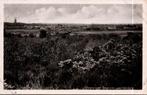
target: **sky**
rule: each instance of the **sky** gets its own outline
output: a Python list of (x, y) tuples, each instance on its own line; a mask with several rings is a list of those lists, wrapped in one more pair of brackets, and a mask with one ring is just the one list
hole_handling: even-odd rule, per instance
[(73, 23), (92, 24), (123, 24), (138, 23), (142, 23), (142, 5), (136, 4), (93, 4), (6, 4), (4, 7), (4, 21), (7, 22), (14, 22), (14, 20), (16, 17), (18, 22), (29, 23)]

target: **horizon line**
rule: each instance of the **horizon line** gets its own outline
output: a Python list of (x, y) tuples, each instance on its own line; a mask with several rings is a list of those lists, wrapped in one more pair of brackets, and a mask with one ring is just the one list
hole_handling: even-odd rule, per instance
[[(142, 23), (41, 23), (43, 22), (39, 23), (40, 22), (36, 23), (31, 23), (21, 22), (17, 22), (17, 23), (30, 24), (103, 24), (101, 25), (105, 24), (109, 25), (107, 24), (111, 25), (109, 24), (113, 25), (111, 24), (117, 24), (115, 25), (120, 24), (144, 24)], [(3, 22), (6, 23), (15, 23), (13, 22)]]

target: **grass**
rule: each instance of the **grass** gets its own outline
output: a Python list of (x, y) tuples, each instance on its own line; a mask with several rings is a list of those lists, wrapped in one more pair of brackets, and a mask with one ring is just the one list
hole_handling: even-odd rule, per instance
[[(77, 35), (71, 35), (73, 36), (67, 35), (66, 36), (60, 35), (48, 36), (44, 38), (34, 37), (4, 37), (4, 77), (5, 83), (9, 86), (5, 86), (5, 89), (88, 89), (104, 89), (108, 88), (112, 89), (127, 88), (141, 89), (142, 85), (142, 72), (141, 74), (142, 66), (142, 35), (137, 33), (133, 33), (135, 34), (126, 35), (126, 37), (122, 36), (118, 34), (113, 35), (107, 34), (99, 34)], [(107, 43), (111, 43), (111, 41), (115, 41), (110, 45)], [(138, 41), (134, 41), (135, 38)]]

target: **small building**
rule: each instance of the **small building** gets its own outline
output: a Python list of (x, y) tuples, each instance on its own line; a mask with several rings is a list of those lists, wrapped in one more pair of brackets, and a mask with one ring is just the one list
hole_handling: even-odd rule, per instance
[(40, 38), (45, 38), (47, 35), (47, 30), (43, 28), (41, 29), (40, 30)]

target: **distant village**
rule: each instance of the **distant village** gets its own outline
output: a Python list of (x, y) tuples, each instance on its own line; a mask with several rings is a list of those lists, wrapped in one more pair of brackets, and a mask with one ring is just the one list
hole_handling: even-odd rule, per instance
[(13, 23), (5, 22), (4, 23), (4, 36), (13, 36), (26, 37), (30, 36), (28, 37), (46, 37), (46, 35), (55, 35), (59, 34), (66, 35), (74, 32), (78, 32), (91, 31), (89, 32), (96, 31), (125, 31), (142, 30), (142, 24), (48, 24), (32, 23), (30, 24), (26, 23), (22, 23), (18, 22), (16, 18), (15, 18)]

